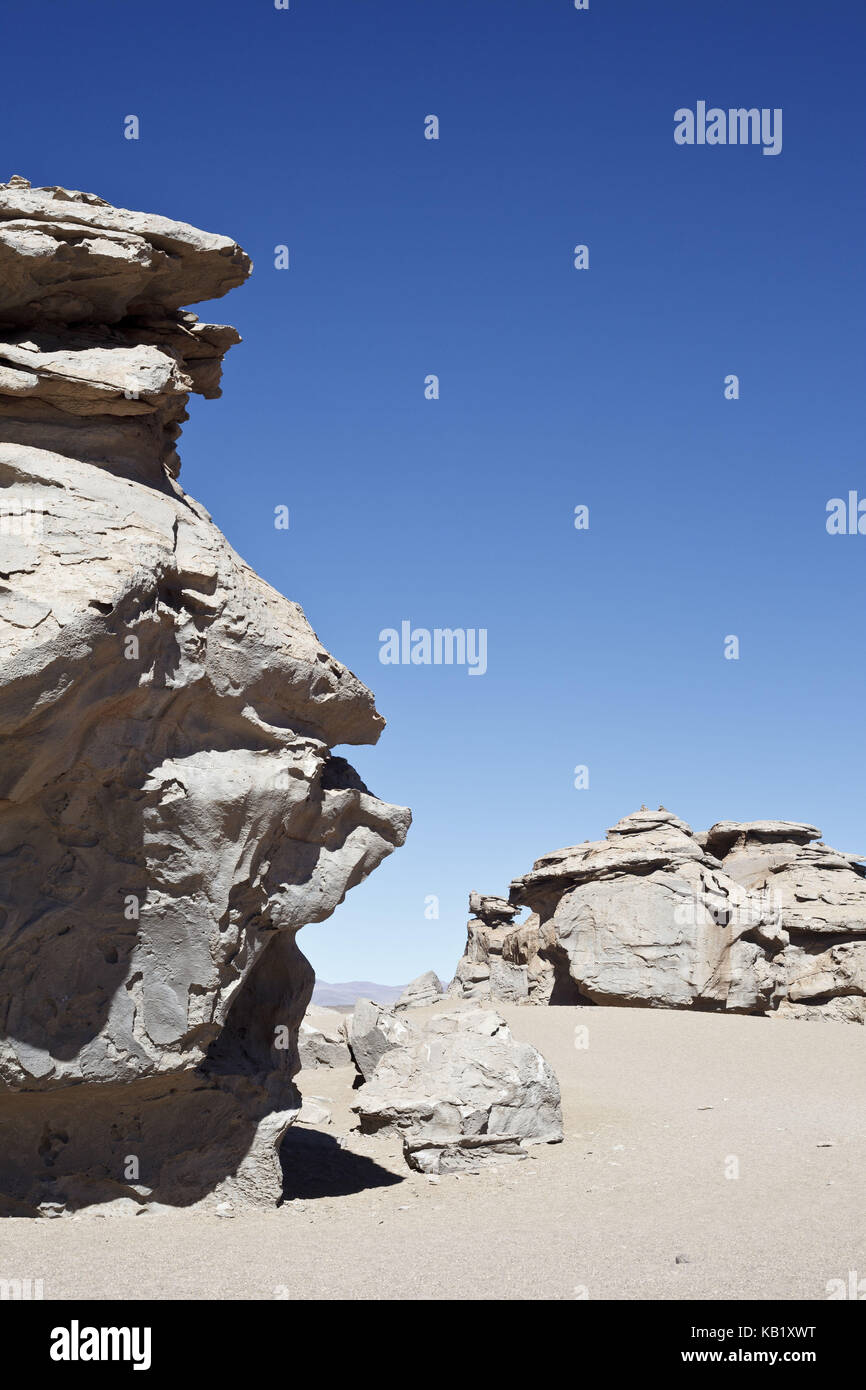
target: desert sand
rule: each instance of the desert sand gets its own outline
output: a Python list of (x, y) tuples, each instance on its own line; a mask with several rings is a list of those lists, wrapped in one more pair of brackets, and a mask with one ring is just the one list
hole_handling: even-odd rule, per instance
[(101, 1218), (87, 1213), (50, 1220), (7, 1219), (0, 1224), (0, 1276), (43, 1278), (45, 1299), (686, 1299), (827, 1299), (827, 1282), (866, 1272), (862, 1185), (866, 1161), (866, 1033), (858, 1026), (647, 1009), (503, 1007), (514, 1035), (535, 1044), (553, 1066), (561, 1082), (566, 1139), (480, 1173), (431, 1179), (408, 1170), (394, 1141), (350, 1135), (351, 1070), (317, 1070), (298, 1077), (304, 1095), (320, 1097), (331, 1111), (331, 1124), (295, 1128), (289, 1133), (290, 1195), (279, 1209), (222, 1216), (202, 1211)]

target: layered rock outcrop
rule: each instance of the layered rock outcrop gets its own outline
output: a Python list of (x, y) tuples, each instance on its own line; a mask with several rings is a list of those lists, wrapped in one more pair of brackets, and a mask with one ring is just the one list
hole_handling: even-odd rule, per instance
[(18, 178), (0, 187), (0, 854), (0, 1191), (7, 1211), (58, 1210), (112, 1197), (186, 1205), (212, 1194), (268, 1203), (280, 1195), (279, 1142), (297, 1109), (298, 1032), (314, 978), (294, 939), (300, 926), (322, 920), (406, 836), (410, 813), (374, 798), (334, 746), (376, 742), (384, 724), (368, 689), (322, 647), (301, 609), (254, 574), (178, 482), (177, 440), (190, 392), (217, 396), (222, 354), (239, 339), (234, 329), (200, 322), (181, 305), (221, 296), (248, 276), (250, 260), (234, 242), (161, 217), (115, 208), (92, 194), (33, 188)]
[[(512, 881), (508, 901), (471, 894), (467, 947), (448, 992), (455, 996), (547, 1003), (595, 1003), (707, 1009), (861, 1021), (866, 1020), (866, 871), (861, 857), (825, 847), (818, 828), (794, 821), (722, 822), (699, 834), (662, 807), (655, 813), (644, 808), (614, 825), (604, 841), (588, 842), (545, 855), (528, 874)], [(522, 907), (532, 914), (519, 925), (513, 919)]]

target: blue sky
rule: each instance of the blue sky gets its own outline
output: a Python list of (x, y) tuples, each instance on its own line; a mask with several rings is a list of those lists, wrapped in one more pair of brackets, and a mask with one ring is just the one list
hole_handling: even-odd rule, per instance
[[(863, 619), (865, 536), (828, 536), (827, 499), (866, 489), (863, 438), (866, 124), (861, 90), (866, 10), (859, 2), (591, 0), (587, 13), (565, 0), (298, 0), (282, 12), (269, 0), (153, 0), (146, 7), (88, 0), (3, 11), (5, 173), (97, 192), (117, 204), (163, 213), (236, 238), (257, 262), (252, 281), (199, 314), (237, 325), (246, 340), (228, 356), (221, 402), (194, 402), (181, 442), (182, 480), (258, 572), (302, 605), (324, 644), (370, 685), (389, 724), (377, 748), (345, 750), (377, 795), (413, 807), (411, 838), (325, 923), (302, 931), (300, 942), (322, 978), (401, 982), (431, 967), (449, 977), (463, 946), (468, 891), (501, 892), (544, 851), (593, 837), (640, 804), (664, 804), (699, 828), (717, 819), (804, 818), (842, 849), (865, 851)], [(673, 112), (697, 104), (783, 109), (783, 152), (766, 158), (759, 147), (677, 147)], [(380, 665), (378, 632), (406, 618), (418, 627), (487, 628), (489, 669)], [(574, 270), (572, 248), (589, 245), (589, 270)], [(126, 115), (140, 117), (140, 140), (122, 138)], [(290, 270), (274, 269), (274, 246), (289, 245)], [(740, 400), (723, 399), (727, 374), (740, 376)], [(273, 529), (276, 505), (290, 507), (290, 530)], [(575, 505), (590, 507), (589, 530), (573, 529)], [(740, 637), (740, 660), (724, 660), (726, 635)], [(424, 139), (426, 115), (439, 116), (440, 140)], [(575, 765), (589, 766), (589, 789), (573, 787)], [(429, 373), (440, 376), (440, 399), (424, 399)], [(439, 920), (424, 918), (426, 896), (439, 897)]]

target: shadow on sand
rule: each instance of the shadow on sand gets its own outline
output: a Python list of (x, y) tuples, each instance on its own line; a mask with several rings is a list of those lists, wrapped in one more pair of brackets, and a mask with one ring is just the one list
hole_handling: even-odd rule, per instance
[(336, 1139), (319, 1131), (292, 1126), (287, 1132), (281, 1145), (280, 1156), (283, 1173), (283, 1201), (301, 1198), (310, 1199), (350, 1195), (365, 1190), (390, 1186), (403, 1182), (403, 1177), (392, 1173), (367, 1157), (358, 1155), (340, 1147)]

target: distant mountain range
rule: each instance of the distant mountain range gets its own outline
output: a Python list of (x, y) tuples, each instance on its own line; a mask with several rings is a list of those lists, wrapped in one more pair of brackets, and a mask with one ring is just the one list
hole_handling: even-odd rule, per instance
[(395, 1002), (401, 995), (405, 986), (389, 986), (366, 981), (358, 981), (331, 983), (317, 979), (313, 991), (312, 1002), (323, 1007), (353, 1006), (359, 998), (368, 998), (377, 1003), (388, 1004)]

